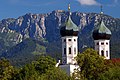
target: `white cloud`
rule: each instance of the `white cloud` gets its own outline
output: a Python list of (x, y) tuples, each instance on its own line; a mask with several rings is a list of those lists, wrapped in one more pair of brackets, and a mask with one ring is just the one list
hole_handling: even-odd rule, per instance
[(95, 0), (76, 0), (82, 5), (87, 5), (91, 6), (92, 5), (100, 5), (100, 3), (99, 3)]

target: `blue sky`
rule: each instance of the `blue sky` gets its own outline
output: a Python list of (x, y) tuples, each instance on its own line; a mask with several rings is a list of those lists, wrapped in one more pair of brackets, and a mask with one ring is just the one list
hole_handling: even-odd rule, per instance
[(0, 0), (0, 20), (8, 18), (18, 18), (18, 17), (26, 14), (27, 13), (46, 13), (50, 12), (54, 10), (67, 10), (67, 6), (69, 2), (71, 5), (71, 10), (72, 12), (76, 11), (85, 12), (92, 12), (99, 13), (100, 11), (100, 7), (101, 3), (103, 5), (103, 9), (104, 13), (114, 17), (120, 18), (120, 0)]

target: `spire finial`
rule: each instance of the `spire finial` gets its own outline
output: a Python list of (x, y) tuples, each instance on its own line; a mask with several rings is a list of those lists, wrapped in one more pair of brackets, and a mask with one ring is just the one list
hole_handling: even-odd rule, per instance
[(100, 14), (103, 14), (103, 6), (102, 5), (100, 6), (101, 10)]
[(71, 6), (70, 8), (70, 4), (69, 2), (68, 7), (69, 15), (73, 14), (70, 12)]
[(68, 5), (68, 10), (70, 13), (70, 2)]

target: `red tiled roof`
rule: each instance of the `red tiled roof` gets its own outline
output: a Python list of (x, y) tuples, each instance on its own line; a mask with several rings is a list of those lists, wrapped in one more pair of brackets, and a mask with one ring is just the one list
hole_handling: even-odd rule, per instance
[(120, 58), (114, 58), (110, 60), (114, 63), (116, 63), (120, 62)]
[(120, 64), (120, 58), (113, 58), (108, 60), (107, 61), (106, 59), (105, 64), (110, 65), (111, 63), (115, 65), (118, 64)]

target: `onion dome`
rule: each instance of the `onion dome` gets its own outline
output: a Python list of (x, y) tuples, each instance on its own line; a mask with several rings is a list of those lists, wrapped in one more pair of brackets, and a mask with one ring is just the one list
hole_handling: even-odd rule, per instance
[(105, 25), (103, 21), (102, 20), (99, 26), (98, 24), (98, 26), (93, 32), (93, 36), (94, 40), (106, 39), (109, 40), (111, 36), (111, 32)]
[(71, 18), (70, 5), (70, 3), (68, 6), (69, 16), (66, 22), (61, 26), (60, 33), (62, 37), (67, 36), (78, 36), (78, 32), (79, 30), (76, 24), (74, 24)]
[(64, 25), (61, 26), (60, 33), (62, 37), (67, 36), (78, 36), (78, 32), (79, 30), (76, 24), (72, 23), (74, 22), (72, 21), (70, 15), (67, 21), (66, 21)]

